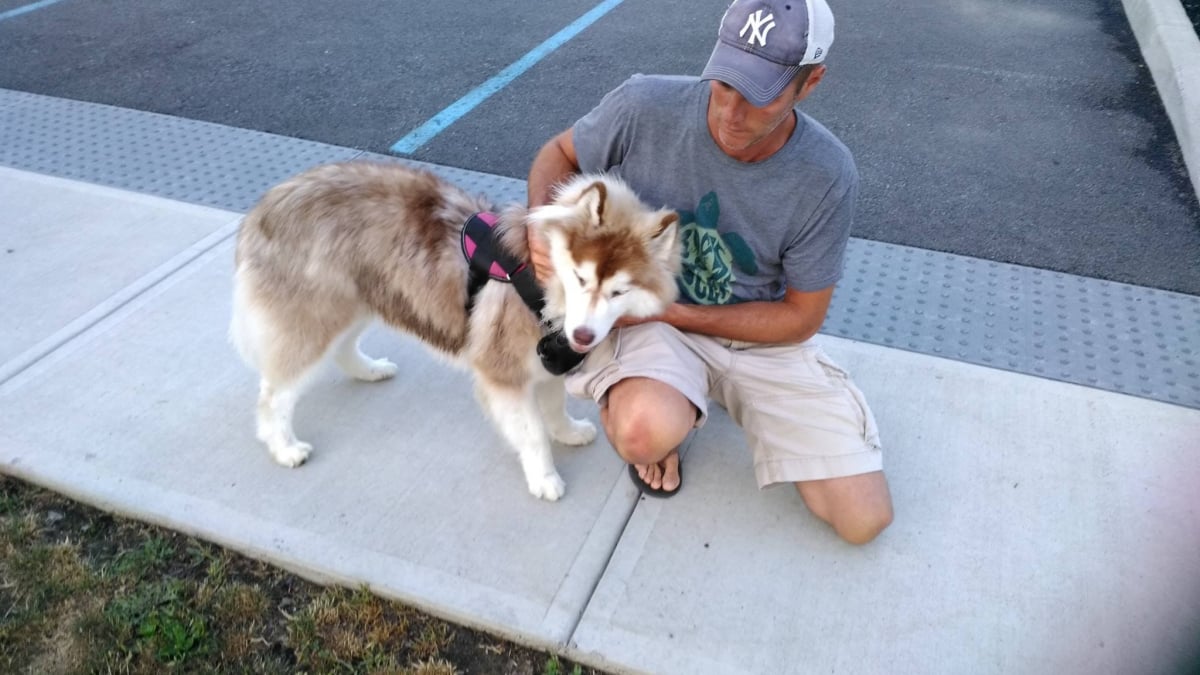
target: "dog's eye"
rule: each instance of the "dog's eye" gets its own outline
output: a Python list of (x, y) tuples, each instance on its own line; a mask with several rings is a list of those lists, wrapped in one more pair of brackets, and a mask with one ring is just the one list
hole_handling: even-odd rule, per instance
[(586, 284), (583, 278), (577, 273), (575, 273), (575, 277), (577, 281), (581, 287), (586, 287)]
[(614, 289), (610, 291), (610, 297), (617, 297), (626, 294), (628, 291), (628, 289)]

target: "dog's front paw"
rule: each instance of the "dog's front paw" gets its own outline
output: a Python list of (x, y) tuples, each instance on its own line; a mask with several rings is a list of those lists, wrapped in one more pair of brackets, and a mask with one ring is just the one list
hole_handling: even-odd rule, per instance
[(293, 468), (302, 464), (307, 460), (313, 448), (310, 444), (302, 442), (296, 442), (291, 444), (282, 445), (270, 448), (271, 455), (276, 462), (286, 467)]
[(594, 424), (586, 420), (579, 420), (571, 419), (566, 427), (554, 434), (554, 440), (565, 445), (576, 446), (586, 445), (594, 441), (597, 435), (597, 430)]
[(528, 480), (528, 486), (531, 494), (538, 498), (550, 501), (557, 501), (565, 492), (565, 483), (555, 471), (538, 479)]

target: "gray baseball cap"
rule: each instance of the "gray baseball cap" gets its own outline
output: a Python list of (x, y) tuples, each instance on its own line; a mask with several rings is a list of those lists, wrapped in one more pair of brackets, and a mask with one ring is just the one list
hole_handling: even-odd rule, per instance
[(718, 33), (718, 40), (700, 79), (721, 81), (735, 88), (754, 106), (764, 107), (778, 96), (804, 65), (823, 62), (834, 39), (834, 19), (826, 0), (734, 0), (723, 16)]

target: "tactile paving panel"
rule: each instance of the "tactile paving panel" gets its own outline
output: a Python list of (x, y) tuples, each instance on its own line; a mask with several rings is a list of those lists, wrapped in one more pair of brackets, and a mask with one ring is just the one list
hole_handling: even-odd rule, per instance
[[(846, 275), (837, 290), (823, 332), (837, 336), (1200, 408), (1200, 298), (1158, 290), (854, 238), (848, 249)], [(465, 188), (501, 202), (525, 200), (524, 181), (450, 167), (427, 165), (323, 144), (155, 114), (0, 90), (0, 164), (233, 210), (246, 210), (270, 184), (320, 162), (362, 158), (397, 161), (426, 167)]]
[(824, 333), (1190, 406), (1200, 408), (1200, 369), (1196, 353), (1200, 346), (1200, 298), (1136, 286), (854, 238), (849, 246), (846, 274), (836, 291)]
[(0, 89), (0, 163), (12, 167), (101, 184), (233, 211), (246, 211), (269, 186), (311, 165), (357, 157), (362, 151), (152, 113)]

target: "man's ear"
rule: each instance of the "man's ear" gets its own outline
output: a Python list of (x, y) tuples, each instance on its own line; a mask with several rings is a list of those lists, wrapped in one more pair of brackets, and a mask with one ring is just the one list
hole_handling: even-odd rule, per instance
[(578, 203), (578, 207), (585, 209), (589, 218), (589, 225), (598, 226), (603, 224), (604, 211), (607, 199), (607, 189), (603, 181), (596, 181), (584, 190)]
[(794, 103), (798, 103), (808, 96), (811, 92), (823, 78), (827, 67), (823, 64), (817, 64), (808, 74), (804, 82), (799, 87), (797, 91)]

